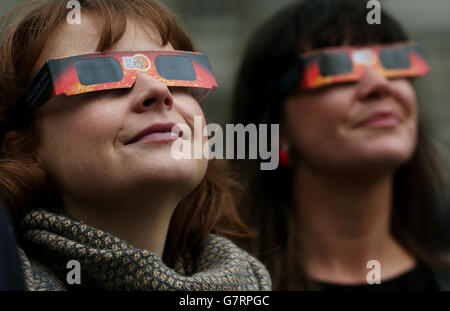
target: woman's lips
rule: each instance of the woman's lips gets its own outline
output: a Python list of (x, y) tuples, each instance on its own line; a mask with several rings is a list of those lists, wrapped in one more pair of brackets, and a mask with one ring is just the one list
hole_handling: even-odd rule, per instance
[(135, 142), (143, 142), (141, 143), (150, 142), (172, 142), (179, 138), (180, 136), (174, 133), (170, 132), (153, 132), (142, 137)]
[(125, 145), (132, 144), (139, 142), (167, 142), (174, 141), (182, 135), (182, 131), (178, 130), (179, 134), (173, 133), (173, 130), (178, 126), (174, 123), (170, 122), (168, 123), (155, 123), (142, 130), (125, 143)]
[(400, 118), (394, 113), (387, 113), (381, 112), (383, 113), (376, 113), (357, 124), (358, 127), (365, 127), (378, 128), (393, 127), (397, 126), (400, 122)]

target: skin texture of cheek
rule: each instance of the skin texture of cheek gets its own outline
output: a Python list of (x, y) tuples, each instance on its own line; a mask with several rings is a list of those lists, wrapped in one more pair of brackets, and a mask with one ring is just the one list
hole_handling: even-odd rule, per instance
[[(71, 183), (75, 188), (78, 183), (88, 180), (97, 174), (94, 173), (101, 168), (94, 161), (103, 151), (104, 138), (102, 138), (101, 131), (102, 128), (98, 117), (95, 123), (89, 116), (89, 113), (83, 113), (79, 106), (78, 109), (67, 109), (53, 112), (49, 114), (45, 114), (41, 122), (42, 143), (39, 152), (39, 156), (49, 173), (57, 182), (61, 186), (67, 185)], [(60, 106), (66, 103), (60, 102)], [(95, 150), (92, 146), (96, 146)]]
[(345, 124), (351, 100), (351, 94), (342, 93), (337, 98), (335, 92), (321, 93), (313, 92), (294, 97), (288, 100), (285, 105), (284, 121), (288, 134), (290, 142), (298, 153), (306, 156), (309, 153), (322, 150), (322, 153), (328, 153), (325, 149), (336, 150), (336, 146), (342, 144), (342, 132), (345, 131)]
[[(196, 177), (195, 179), (198, 184), (205, 174), (207, 169), (208, 164), (208, 160), (204, 156), (203, 152), (203, 148), (207, 145), (208, 137), (203, 135), (206, 126), (206, 122), (205, 117), (201, 108), (199, 104), (191, 97), (185, 94), (181, 94), (177, 96), (186, 104), (177, 106), (179, 112), (184, 118), (191, 131), (191, 149), (193, 152), (194, 148), (201, 148), (202, 153), (200, 159), (193, 159), (187, 161), (194, 161), (196, 170)], [(196, 120), (201, 120), (201, 124), (195, 124)], [(200, 130), (200, 133), (197, 131)]]

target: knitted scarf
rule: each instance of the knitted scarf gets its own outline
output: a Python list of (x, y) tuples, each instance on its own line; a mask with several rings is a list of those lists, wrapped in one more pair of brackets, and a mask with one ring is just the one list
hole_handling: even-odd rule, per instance
[[(28, 290), (63, 290), (70, 289), (133, 290), (271, 290), (271, 282), (267, 270), (260, 262), (225, 238), (211, 234), (195, 260), (187, 254), (178, 256), (174, 268), (170, 268), (156, 255), (150, 251), (134, 248), (124, 241), (108, 233), (89, 226), (61, 212), (53, 213), (39, 208), (26, 213), (21, 224), (23, 230), (24, 246), (22, 258)], [(81, 285), (67, 285), (66, 276), (70, 270), (66, 266), (70, 260), (78, 260), (81, 268)]]

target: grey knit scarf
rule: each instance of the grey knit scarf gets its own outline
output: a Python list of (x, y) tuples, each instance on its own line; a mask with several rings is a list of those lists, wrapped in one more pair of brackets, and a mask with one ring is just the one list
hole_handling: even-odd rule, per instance
[[(150, 251), (134, 248), (124, 241), (106, 232), (93, 228), (62, 213), (54, 213), (40, 209), (25, 213), (22, 224), (24, 242), (22, 256), (28, 290), (100, 289), (107, 290), (262, 290), (271, 290), (271, 282), (267, 270), (260, 262), (225, 238), (211, 234), (195, 261), (187, 255), (177, 257), (175, 266), (172, 270), (157, 256)], [(69, 270), (66, 266), (70, 260), (78, 260), (81, 268), (81, 284), (69, 286), (65, 280)]]

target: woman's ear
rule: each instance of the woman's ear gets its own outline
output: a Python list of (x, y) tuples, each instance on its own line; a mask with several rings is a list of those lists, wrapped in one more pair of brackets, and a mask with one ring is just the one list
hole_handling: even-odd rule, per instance
[(15, 157), (23, 155), (27, 153), (28, 153), (26, 147), (25, 141), (25, 137), (21, 134), (16, 131), (9, 131), (4, 135), (2, 143), (2, 151), (3, 155), (7, 156), (11, 156)]

